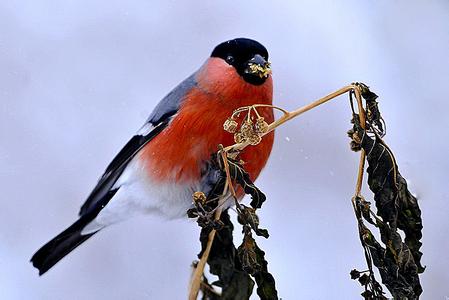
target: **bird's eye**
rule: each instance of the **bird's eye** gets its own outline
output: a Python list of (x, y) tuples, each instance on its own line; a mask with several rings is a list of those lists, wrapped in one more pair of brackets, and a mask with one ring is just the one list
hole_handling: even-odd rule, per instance
[(225, 59), (228, 64), (232, 64), (234, 61), (234, 57), (231, 55), (230, 55), (225, 58), (227, 59)]

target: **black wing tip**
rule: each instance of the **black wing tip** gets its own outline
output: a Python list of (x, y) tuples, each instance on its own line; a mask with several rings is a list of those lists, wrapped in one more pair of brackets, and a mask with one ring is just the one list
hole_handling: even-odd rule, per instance
[(97, 232), (83, 235), (81, 232), (85, 225), (91, 221), (93, 216), (87, 215), (77, 221), (43, 246), (33, 255), (30, 261), (33, 265), (33, 266), (39, 270), (39, 276), (44, 274), (68, 254)]
[(38, 271), (38, 276), (40, 277), (48, 271), (49, 269), (40, 268), (36, 266), (33, 264), (34, 267), (38, 269), (39, 273)]
[(39, 270), (39, 276), (41, 276), (47, 272), (54, 264), (48, 264), (48, 258), (50, 257), (51, 253), (48, 248), (49, 248), (47, 243), (35, 253), (30, 260), (30, 261), (35, 268)]
[(35, 268), (39, 271), (38, 275), (41, 276), (44, 274), (49, 270), (45, 268), (44, 268), (43, 264), (39, 262), (39, 260), (36, 256), (37, 252), (30, 260), (30, 261)]

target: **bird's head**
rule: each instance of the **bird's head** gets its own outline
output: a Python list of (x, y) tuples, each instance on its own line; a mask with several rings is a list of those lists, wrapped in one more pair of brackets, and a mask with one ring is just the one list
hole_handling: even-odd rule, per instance
[(238, 38), (224, 42), (215, 47), (211, 55), (212, 58), (218, 58), (224, 60), (228, 65), (233, 67), (240, 76), (248, 83), (255, 85), (262, 85), (271, 74), (270, 64), (268, 61), (268, 52), (266, 48), (257, 41), (245, 38)]
[(255, 103), (272, 104), (273, 84), (270, 65), (268, 61), (268, 51), (263, 45), (256, 41), (245, 38), (238, 38), (221, 43), (215, 47), (210, 56), (196, 74), (196, 80), (198, 89), (211, 95), (215, 95), (216, 103), (220, 105), (226, 105), (230, 108), (234, 109), (241, 106), (251, 105)]

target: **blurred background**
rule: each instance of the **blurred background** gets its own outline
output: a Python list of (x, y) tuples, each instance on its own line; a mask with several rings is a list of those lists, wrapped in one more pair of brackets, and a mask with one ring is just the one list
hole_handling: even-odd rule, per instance
[[(444, 1), (338, 1), (162, 1), (0, 1), (0, 186), (0, 299), (185, 299), (187, 291), (191, 264), (200, 249), (197, 224), (187, 220), (168, 221), (142, 217), (109, 228), (88, 241), (41, 278), (28, 261), (35, 250), (75, 220), (79, 208), (112, 158), (144, 121), (160, 99), (204, 62), (216, 44), (235, 37), (251, 37), (269, 48), (274, 74), (276, 104), (287, 109), (294, 109), (354, 81), (366, 82), (379, 96), (380, 109), (387, 123), (387, 142), (394, 151), (402, 175), (409, 180), (409, 187), (419, 198), (424, 220), (423, 263), (428, 267), (422, 277), (423, 299), (444, 299), (449, 296), (449, 225), (448, 154), (449, 34), (449, 3)], [(350, 151), (346, 135), (351, 115), (345, 96), (288, 123), (278, 130), (272, 156), (257, 184), (269, 197), (260, 213), (262, 227), (269, 229), (271, 237), (257, 240), (266, 252), (270, 270), (276, 279), (279, 295), (284, 299), (361, 299), (362, 287), (348, 276), (351, 269), (365, 270), (365, 262), (350, 201), (354, 189), (359, 155)], [(369, 201), (372, 194), (365, 188), (364, 194)]]

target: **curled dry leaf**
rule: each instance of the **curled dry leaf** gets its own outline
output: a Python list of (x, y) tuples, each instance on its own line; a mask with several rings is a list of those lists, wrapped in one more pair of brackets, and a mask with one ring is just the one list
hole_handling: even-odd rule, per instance
[[(222, 195), (226, 182), (226, 174), (222, 155), (213, 155), (209, 165), (210, 171), (216, 171), (217, 182), (207, 196), (205, 201), (196, 201), (196, 206), (188, 211), (189, 216), (196, 217), (198, 223), (201, 228), (200, 238), (202, 249), (197, 257), (201, 258), (206, 248), (211, 230), (217, 230), (207, 261), (211, 273), (218, 276), (218, 281), (210, 283), (203, 279), (203, 299), (213, 300), (220, 299), (228, 299), (247, 300), (252, 293), (255, 279), (258, 287), (257, 292), (261, 299), (278, 299), (274, 278), (268, 271), (264, 253), (257, 245), (251, 234), (251, 230), (258, 235), (268, 238), (268, 231), (259, 227), (259, 219), (256, 213), (256, 208), (260, 208), (265, 199), (265, 195), (259, 190), (249, 178), (240, 161), (226, 157), (232, 181), (241, 186), (246, 193), (251, 195), (253, 208), (237, 203), (238, 220), (243, 225), (244, 237), (242, 245), (237, 249), (234, 245), (232, 232), (234, 227), (230, 219), (228, 210), (223, 211), (219, 220), (215, 220), (212, 213), (217, 206), (218, 201), (212, 201)], [(222, 291), (220, 296), (215, 291), (213, 286), (220, 287)], [(195, 193), (198, 199), (204, 199), (200, 193)]]
[[(359, 224), (359, 231), (362, 243), (371, 273), (371, 261), (379, 270), (383, 282), (395, 299), (418, 299), (422, 292), (419, 276), (425, 269), (421, 264), (421, 251), (422, 225), (421, 212), (417, 200), (408, 190), (406, 181), (399, 172), (396, 160), (391, 150), (381, 138), (384, 129), (384, 125), (376, 101), (377, 96), (364, 85), (362, 96), (366, 97), (368, 109), (371, 113), (367, 119), (367, 130), (362, 128), (358, 115), (354, 114), (352, 122), (354, 127), (347, 133), (352, 139), (351, 148), (357, 150), (361, 149), (365, 151), (368, 164), (368, 185), (373, 193), (377, 211), (376, 221), (371, 218), (372, 213), (369, 203), (361, 197), (353, 198), (354, 207)], [(363, 223), (363, 219), (379, 228), (381, 240), (385, 247), (379, 243), (369, 229)], [(402, 239), (399, 230), (403, 230), (405, 237), (404, 242)], [(378, 285), (373, 276), (372, 280), (373, 284)]]

